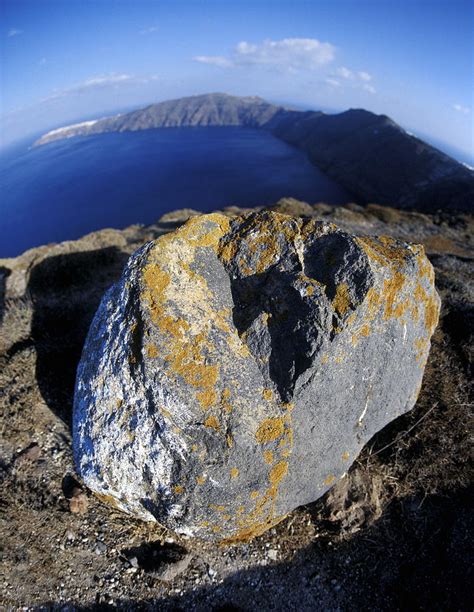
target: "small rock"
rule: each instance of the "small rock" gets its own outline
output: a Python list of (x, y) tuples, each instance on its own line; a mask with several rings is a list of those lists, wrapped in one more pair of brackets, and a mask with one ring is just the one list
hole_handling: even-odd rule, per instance
[(84, 514), (87, 512), (89, 503), (86, 495), (79, 487), (75, 487), (72, 492), (72, 496), (69, 502), (70, 512), (77, 514)]
[(274, 549), (270, 549), (268, 552), (268, 556), (272, 561), (276, 561), (278, 558), (278, 551)]
[(152, 576), (158, 579), (166, 582), (170, 582), (185, 571), (187, 570), (193, 557), (192, 554), (188, 553), (183, 558), (176, 562), (168, 565), (164, 565), (157, 570), (150, 572)]

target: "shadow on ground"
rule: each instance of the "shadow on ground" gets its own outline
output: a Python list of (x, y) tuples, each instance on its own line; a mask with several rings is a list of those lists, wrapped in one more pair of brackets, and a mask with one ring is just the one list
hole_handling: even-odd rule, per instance
[(33, 305), (33, 317), (31, 335), (37, 353), (36, 374), (37, 382), (43, 398), (53, 412), (69, 425), (71, 424), (74, 387), (77, 367), (89, 326), (104, 293), (120, 276), (128, 255), (115, 246), (101, 249), (52, 256), (43, 260), (32, 269), (27, 288)]
[[(180, 595), (134, 600), (114, 600), (113, 606), (106, 603), (107, 596), (98, 598), (97, 603), (84, 607), (66, 603), (61, 605), (45, 602), (39, 609), (100, 610), (104, 609), (210, 611), (220, 612), (266, 610), (472, 610), (472, 597), (471, 588), (473, 553), (470, 535), (474, 526), (474, 519), (470, 511), (472, 496), (466, 489), (451, 497), (431, 496), (426, 498), (412, 497), (397, 502), (377, 523), (345, 540), (335, 541), (327, 538), (316, 541), (298, 552), (290, 562), (278, 563), (237, 571), (220, 583), (197, 587)], [(143, 579), (151, 594), (158, 581), (144, 572)]]

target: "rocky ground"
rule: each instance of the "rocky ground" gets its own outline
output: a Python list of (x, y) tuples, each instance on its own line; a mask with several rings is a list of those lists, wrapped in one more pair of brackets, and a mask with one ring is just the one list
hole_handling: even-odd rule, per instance
[(0, 603), (7, 608), (83, 608), (116, 606), (128, 609), (256, 610), (472, 609), (472, 498), (469, 436), (472, 401), (472, 337), (474, 325), (472, 263), (474, 257), (472, 216), (414, 214), (374, 205), (335, 207), (282, 200), (275, 208), (296, 215), (324, 217), (351, 232), (361, 234), (386, 234), (424, 245), (436, 271), (437, 287), (442, 299), (441, 322), (435, 334), (420, 397), (413, 411), (393, 422), (368, 443), (346, 477), (321, 500), (297, 510), (266, 534), (244, 545), (225, 547), (177, 538), (159, 526), (132, 520), (92, 496), (76, 478), (72, 462), (70, 426), (75, 371), (89, 323), (106, 288), (119, 277), (126, 259), (139, 245), (181, 224), (194, 211), (181, 211), (163, 216), (156, 225), (96, 232), (76, 241), (32, 249), (16, 259), (0, 260), (0, 439), (0, 540), (1, 552)]

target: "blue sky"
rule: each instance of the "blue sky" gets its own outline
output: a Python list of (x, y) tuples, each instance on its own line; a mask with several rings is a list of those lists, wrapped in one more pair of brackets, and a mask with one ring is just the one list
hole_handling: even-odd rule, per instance
[(222, 90), (235, 95), (259, 95), (267, 99), (303, 107), (335, 111), (358, 107), (389, 115), (407, 129), (457, 148), (471, 162), (473, 157), (473, 41), (474, 21), (472, 0), (256, 0), (248, 1), (174, 0), (3, 0), (0, 10), (0, 48), (1, 60), (0, 135), (2, 144), (82, 118), (93, 117), (170, 98)]

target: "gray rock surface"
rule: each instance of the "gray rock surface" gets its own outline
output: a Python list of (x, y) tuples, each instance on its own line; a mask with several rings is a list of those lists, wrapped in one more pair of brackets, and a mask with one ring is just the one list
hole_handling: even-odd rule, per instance
[(414, 407), (439, 310), (433, 270), (421, 246), (410, 245), (388, 237), (354, 237), (325, 222), (292, 217), (269, 211), (232, 218), (219, 214), (195, 216), (179, 229), (143, 246), (130, 259), (119, 282), (106, 293), (91, 326), (78, 370), (74, 408), (74, 449), (77, 471), (93, 491), (123, 510), (146, 520), (155, 520), (180, 533), (211, 540), (242, 541), (262, 533), (297, 506), (316, 500), (344, 475), (364, 444), (387, 423)]

